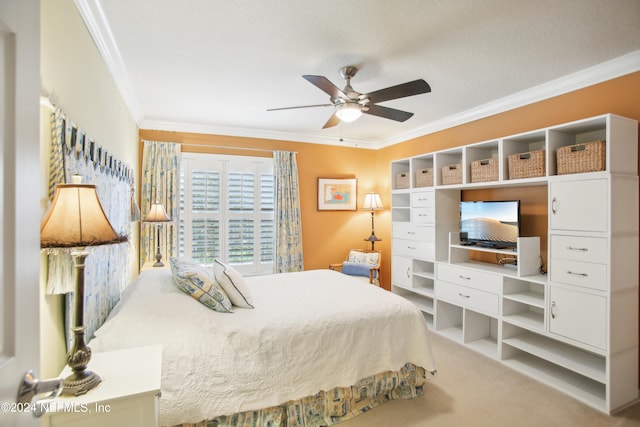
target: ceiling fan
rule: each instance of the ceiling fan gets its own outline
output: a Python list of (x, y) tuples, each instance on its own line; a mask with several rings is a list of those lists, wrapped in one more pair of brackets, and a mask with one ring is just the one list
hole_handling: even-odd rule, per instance
[(268, 109), (267, 111), (333, 106), (335, 109), (334, 113), (324, 125), (323, 129), (335, 126), (341, 121), (350, 122), (355, 121), (363, 113), (396, 121), (403, 122), (412, 117), (413, 113), (382, 106), (376, 103), (430, 92), (431, 88), (427, 82), (420, 79), (364, 94), (355, 91), (350, 84), (351, 79), (356, 75), (358, 68), (351, 66), (340, 68), (339, 73), (346, 81), (346, 85), (342, 91), (324, 76), (308, 75), (302, 75), (305, 79), (326, 93), (330, 96), (330, 104), (321, 104)]

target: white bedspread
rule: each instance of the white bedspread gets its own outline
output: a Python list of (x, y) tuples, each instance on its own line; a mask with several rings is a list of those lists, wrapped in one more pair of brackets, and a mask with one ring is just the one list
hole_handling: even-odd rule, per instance
[(394, 294), (331, 270), (321, 270), (246, 278), (255, 302), (255, 309), (234, 308), (234, 313), (219, 313), (205, 307), (176, 287), (169, 269), (144, 271), (137, 280), (124, 291), (122, 299), (90, 344), (93, 351), (105, 351), (151, 344), (163, 344), (162, 395), (160, 399), (160, 425), (168, 425), (199, 421), (238, 412), (274, 406), (339, 386), (350, 386), (364, 377), (388, 370), (398, 370), (409, 361), (430, 371), (435, 370), (424, 318), (413, 304)]

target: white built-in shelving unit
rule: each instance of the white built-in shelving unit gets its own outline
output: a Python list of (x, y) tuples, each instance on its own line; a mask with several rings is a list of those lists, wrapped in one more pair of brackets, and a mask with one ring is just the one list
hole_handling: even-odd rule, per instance
[[(423, 313), (432, 330), (562, 391), (603, 412), (610, 413), (638, 400), (638, 221), (638, 121), (607, 114), (497, 139), (393, 161), (391, 165), (392, 271), (392, 291), (414, 302)], [(519, 237), (516, 249), (495, 249), (461, 245), (459, 241), (459, 203), (462, 191), (474, 189), (516, 187), (525, 193), (532, 186), (545, 186), (548, 196), (547, 272), (542, 271), (540, 236)], [(556, 154), (558, 148), (594, 141), (605, 140), (605, 166), (603, 171), (559, 175)], [(544, 150), (545, 174), (534, 178), (509, 179), (509, 155)], [(471, 162), (487, 159), (498, 161), (498, 176), (491, 182), (471, 182)], [(473, 252), (488, 252), (504, 257), (517, 258), (517, 268), (476, 261)], [(444, 185), (442, 177), (442, 167), (459, 164), (463, 172), (461, 183)], [(426, 187), (417, 186), (416, 171), (432, 168), (433, 185)], [(396, 188), (396, 175), (409, 174), (409, 188)]]

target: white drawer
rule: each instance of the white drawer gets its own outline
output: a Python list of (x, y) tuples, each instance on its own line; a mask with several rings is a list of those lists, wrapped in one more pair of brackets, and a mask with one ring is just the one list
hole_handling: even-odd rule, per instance
[(571, 236), (551, 235), (551, 257), (578, 261), (602, 263), (606, 264), (608, 260), (607, 239), (601, 238)]
[(435, 243), (421, 242), (403, 239), (392, 239), (392, 247), (393, 253), (400, 255), (404, 255), (415, 258), (433, 261), (435, 257)]
[(482, 271), (458, 266), (445, 263), (437, 263), (437, 279), (462, 285), (497, 294), (501, 293), (502, 277), (499, 275)]
[(411, 193), (411, 208), (422, 207), (435, 207), (435, 193), (432, 191), (420, 191)]
[(481, 313), (494, 317), (498, 317), (499, 305), (499, 296), (495, 294), (449, 283), (436, 281), (436, 299), (443, 300), (462, 307)]
[(426, 207), (422, 208), (411, 208), (411, 220), (413, 224), (433, 224), (435, 220), (435, 208), (431, 207)]
[(550, 273), (551, 281), (584, 287), (599, 290), (608, 290), (607, 273), (607, 266), (603, 264), (591, 263), (553, 258), (551, 264)]
[(405, 223), (394, 223), (392, 228), (393, 236), (394, 238), (414, 240), (418, 241), (427, 242), (435, 242), (435, 230), (433, 226), (415, 226), (411, 224)]

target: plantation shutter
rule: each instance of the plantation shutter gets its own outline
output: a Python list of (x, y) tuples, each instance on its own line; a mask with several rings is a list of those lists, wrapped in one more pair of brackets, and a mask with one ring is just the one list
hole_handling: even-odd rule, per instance
[(210, 266), (216, 258), (228, 263), (245, 273), (268, 273), (272, 272), (275, 237), (274, 218), (274, 178), (272, 168), (272, 159), (246, 157), (185, 154), (183, 158), (181, 181), (180, 254), (189, 257), (202, 264)]

